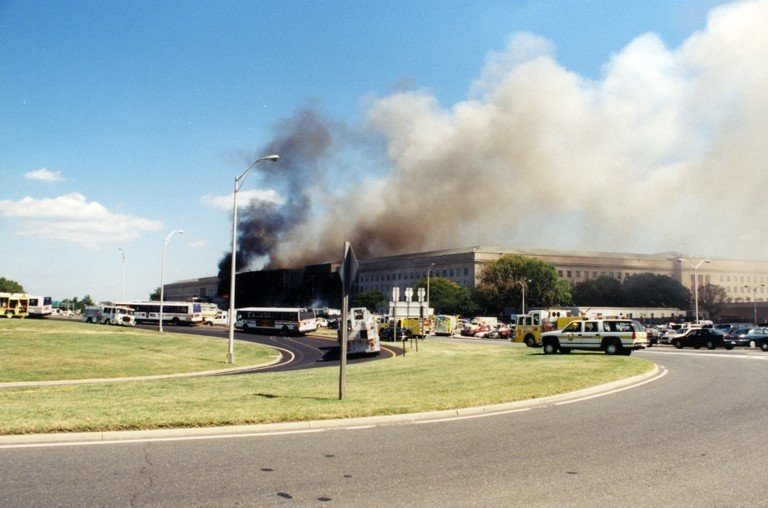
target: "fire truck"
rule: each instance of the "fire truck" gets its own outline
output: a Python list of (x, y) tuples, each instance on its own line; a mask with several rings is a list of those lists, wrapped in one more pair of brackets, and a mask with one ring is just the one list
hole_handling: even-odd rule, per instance
[(539, 309), (530, 311), (526, 314), (517, 315), (516, 319), (514, 336), (510, 339), (514, 342), (523, 342), (529, 347), (539, 347), (542, 345), (541, 340), (541, 333), (561, 329), (572, 321), (582, 319), (577, 315), (573, 315), (569, 309), (561, 308), (550, 308), (546, 309)]
[[(378, 355), (380, 352), (380, 341), (376, 326), (376, 321), (373, 315), (365, 308), (350, 308), (347, 318), (347, 355), (368, 354)], [(340, 326), (337, 332), (338, 343), (341, 344), (343, 332)]]

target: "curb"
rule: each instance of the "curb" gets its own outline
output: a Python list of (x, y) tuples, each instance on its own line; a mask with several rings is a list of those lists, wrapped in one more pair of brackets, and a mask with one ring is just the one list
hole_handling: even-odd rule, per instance
[(31, 434), (0, 436), (0, 447), (47, 446), (57, 446), (81, 444), (100, 444), (153, 441), (187, 440), (312, 432), (339, 429), (346, 429), (415, 423), (428, 423), (486, 416), (543, 408), (609, 394), (618, 390), (628, 389), (656, 380), (667, 373), (654, 364), (654, 368), (644, 374), (568, 393), (520, 401), (483, 406), (426, 412), (351, 418), (280, 423), (190, 428), (44, 434)]
[(89, 379), (69, 380), (35, 381), (9, 382), (0, 383), (0, 390), (4, 389), (19, 388), (75, 385), (129, 382), (169, 379), (199, 377), (203, 377), (252, 371), (266, 368), (275, 365), (281, 361), (282, 355), (276, 359), (268, 363), (241, 367), (203, 371), (132, 377), (98, 378)]

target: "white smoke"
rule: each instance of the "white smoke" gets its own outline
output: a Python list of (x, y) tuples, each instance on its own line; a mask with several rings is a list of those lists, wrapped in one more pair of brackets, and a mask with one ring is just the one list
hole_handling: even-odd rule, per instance
[(528, 33), (511, 36), (504, 51), (490, 54), (467, 99), (447, 109), (426, 92), (402, 92), (380, 99), (367, 111), (367, 127), (384, 138), (392, 169), (389, 174), (354, 184), (320, 205), (327, 212), (293, 228), (284, 235), (272, 256), (277, 265), (288, 266), (340, 257), (343, 241), (352, 241), (356, 252), (379, 255), (471, 245), (496, 245), (513, 248), (560, 248), (649, 253), (676, 250), (715, 257), (764, 258), (768, 244), (768, 222), (761, 217), (768, 179), (768, 0), (733, 3), (711, 10), (706, 28), (690, 36), (679, 48), (669, 48), (654, 34), (642, 34), (605, 63), (599, 80), (591, 80), (569, 71), (555, 60), (552, 42)]

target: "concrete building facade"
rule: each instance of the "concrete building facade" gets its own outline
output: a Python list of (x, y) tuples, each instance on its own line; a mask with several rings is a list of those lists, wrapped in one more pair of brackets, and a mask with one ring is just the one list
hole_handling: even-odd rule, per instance
[[(554, 266), (560, 277), (575, 284), (602, 276), (607, 276), (622, 281), (631, 275), (649, 273), (668, 276), (678, 281), (692, 291), (694, 286), (694, 271), (690, 265), (695, 266), (705, 258), (690, 256), (675, 252), (652, 254), (618, 253), (533, 249), (504, 249), (486, 246), (451, 249), (365, 259), (360, 259), (357, 277), (352, 289), (352, 295), (375, 290), (390, 296), (394, 287), (399, 287), (402, 294), (406, 288), (416, 286), (421, 279), (429, 277), (442, 277), (469, 288), (476, 286), (485, 265), (505, 255), (517, 255), (539, 259)], [(283, 290), (283, 296), (272, 294), (278, 289), (274, 283), (267, 281), (248, 289), (249, 274), (238, 274), (238, 301), (247, 301), (250, 306), (258, 304), (260, 294), (269, 294), (270, 305), (308, 305), (321, 300), (325, 305), (338, 306), (338, 284), (333, 284), (331, 278), (338, 269), (338, 262), (304, 267), (302, 276), (295, 274), (290, 278), (305, 287)], [(725, 289), (728, 301), (733, 303), (768, 302), (768, 262), (711, 258), (696, 270), (697, 285), (715, 284)], [(204, 299), (211, 298), (222, 307), (226, 307), (226, 303), (216, 298), (217, 277), (213, 276), (176, 282), (165, 285), (165, 295), (168, 300)], [(303, 301), (292, 301), (290, 295), (300, 295)], [(681, 257), (689, 262), (680, 262)]]
[[(377, 290), (389, 295), (393, 287), (412, 287), (428, 275), (445, 278), (470, 288), (477, 284), (484, 265), (505, 255), (517, 255), (539, 259), (554, 266), (560, 277), (575, 284), (602, 276), (607, 276), (622, 281), (631, 275), (646, 273), (669, 276), (693, 291), (694, 281), (694, 271), (689, 264), (678, 259), (686, 259), (693, 267), (706, 258), (690, 256), (675, 252), (652, 254), (618, 253), (533, 249), (523, 250), (481, 246), (472, 248), (435, 251), (361, 260), (355, 287), (355, 293)], [(711, 258), (696, 270), (697, 286), (712, 283), (724, 288), (730, 302), (768, 302), (768, 262)]]
[(223, 309), (223, 301), (217, 296), (218, 280), (218, 276), (211, 276), (199, 278), (179, 281), (165, 285), (164, 290), (164, 299), (170, 301), (184, 301), (197, 300), (216, 303)]

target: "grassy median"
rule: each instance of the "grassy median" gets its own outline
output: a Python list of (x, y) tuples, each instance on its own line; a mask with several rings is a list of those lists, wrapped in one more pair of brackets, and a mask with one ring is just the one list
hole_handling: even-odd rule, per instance
[[(51, 320), (4, 320), (0, 321), (0, 382), (64, 380), (145, 376), (224, 369), (228, 367), (226, 363), (226, 342), (215, 338), (173, 333), (171, 328), (164, 333), (133, 328)], [(239, 365), (255, 365), (271, 363), (280, 356), (273, 350), (250, 343), (238, 344), (237, 357)]]
[(350, 364), (348, 368), (346, 398), (338, 401), (338, 368), (320, 368), (288, 372), (215, 377), (0, 390), (0, 434), (165, 428), (280, 422), (406, 413), (456, 408), (514, 401), (562, 393), (643, 373), (653, 368), (651, 363), (637, 358), (612, 357), (602, 354), (543, 355), (540, 350), (499, 345), (451, 343), (426, 340), (420, 344), (420, 352), (410, 351), (407, 356), (360, 364)]

